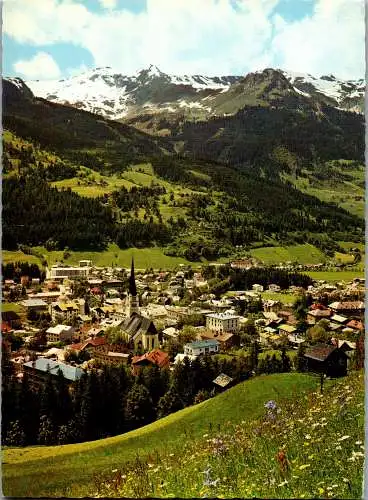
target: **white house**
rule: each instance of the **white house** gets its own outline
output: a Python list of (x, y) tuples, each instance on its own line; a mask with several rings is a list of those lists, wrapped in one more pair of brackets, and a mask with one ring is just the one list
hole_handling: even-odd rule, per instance
[(232, 332), (237, 332), (239, 328), (239, 322), (240, 316), (234, 314), (222, 313), (214, 313), (206, 315), (206, 326), (208, 329), (217, 333)]
[(47, 341), (50, 342), (60, 342), (71, 341), (73, 338), (73, 336), (75, 329), (71, 326), (59, 324), (54, 327), (51, 327), (46, 330)]
[(252, 289), (253, 291), (258, 292), (263, 292), (264, 290), (264, 289), (263, 285), (257, 284), (253, 284)]
[(193, 356), (197, 356), (206, 354), (217, 353), (219, 350), (219, 341), (213, 339), (209, 340), (195, 341), (184, 345), (184, 355)]

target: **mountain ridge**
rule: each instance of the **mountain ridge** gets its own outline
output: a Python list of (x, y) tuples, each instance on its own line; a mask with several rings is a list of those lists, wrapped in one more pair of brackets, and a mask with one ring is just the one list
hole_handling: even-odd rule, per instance
[(363, 112), (365, 80), (341, 80), (332, 75), (323, 75), (318, 78), (311, 75), (269, 68), (244, 75), (213, 76), (197, 75), (173, 75), (162, 72), (157, 66), (151, 65), (131, 75), (124, 75), (109, 67), (101, 67), (89, 70), (79, 75), (60, 80), (40, 81), (29, 81), (25, 82), (36, 96), (96, 113), (114, 119), (124, 119), (147, 113), (174, 113), (183, 112), (189, 115), (196, 111), (207, 116), (222, 114), (221, 110), (210, 104), (219, 96), (223, 98), (232, 91), (234, 85), (243, 84), (248, 79), (255, 79), (266, 71), (282, 74), (296, 92), (305, 97), (329, 105), (356, 112)]

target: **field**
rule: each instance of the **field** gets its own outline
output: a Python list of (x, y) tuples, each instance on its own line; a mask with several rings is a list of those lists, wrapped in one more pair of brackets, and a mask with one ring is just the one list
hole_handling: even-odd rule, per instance
[(81, 496), (94, 495), (93, 476), (111, 472), (114, 468), (121, 468), (128, 462), (137, 458), (153, 460), (156, 454), (180, 453), (184, 443), (202, 438), (203, 434), (226, 429), (227, 423), (237, 424), (257, 418), (263, 414), (265, 401), (276, 399), (281, 402), (295, 397), (317, 388), (319, 382), (314, 376), (292, 373), (257, 377), (238, 385), (214, 398), (194, 406), (187, 408), (144, 427), (123, 435), (87, 443), (54, 447), (31, 447), (23, 449), (5, 449), (3, 455), (3, 488), (5, 496)]
[(136, 268), (144, 270), (152, 267), (156, 269), (163, 268), (174, 268), (181, 264), (189, 264), (184, 258), (166, 256), (161, 249), (157, 247), (137, 249), (133, 248), (121, 250), (116, 244), (110, 244), (107, 250), (103, 252), (85, 252), (71, 251), (70, 255), (67, 259), (63, 259), (63, 251), (53, 251), (49, 252), (42, 247), (36, 247), (36, 250), (44, 254), (49, 266), (54, 264), (63, 260), (64, 264), (78, 265), (79, 260), (92, 260), (93, 264), (99, 267), (103, 267), (112, 266), (129, 268), (130, 266), (132, 257), (134, 257)]
[(333, 282), (346, 281), (350, 281), (356, 278), (364, 278), (364, 271), (363, 270), (359, 271), (320, 271), (306, 272), (310, 277), (316, 280), (323, 280)]
[(350, 177), (350, 180), (339, 181), (328, 179), (315, 181), (314, 177), (306, 178), (301, 178), (296, 179), (290, 175), (283, 174), (283, 177), (296, 185), (301, 191), (314, 196), (325, 202), (332, 202), (353, 214), (364, 218), (364, 186), (365, 170), (363, 165), (359, 168), (350, 166), (348, 160), (340, 160), (340, 167), (334, 167)]
[(40, 259), (32, 255), (24, 254), (23, 252), (19, 251), (14, 251), (2, 250), (2, 263), (5, 264), (9, 262), (27, 262), (31, 264), (33, 263), (36, 264), (40, 265)]
[(266, 247), (254, 249), (249, 251), (252, 256), (260, 260), (266, 264), (278, 264), (282, 262), (297, 262), (301, 264), (316, 264), (326, 262), (326, 257), (322, 252), (312, 245), (308, 244), (303, 245), (299, 245), (284, 247)]
[(261, 293), (262, 298), (266, 300), (274, 300), (279, 301), (284, 304), (293, 304), (298, 296), (289, 293), (285, 293), (271, 292), (266, 291)]
[(16, 303), (1, 303), (1, 311), (4, 312), (12, 311), (18, 313), (22, 313), (23, 311), (22, 306)]

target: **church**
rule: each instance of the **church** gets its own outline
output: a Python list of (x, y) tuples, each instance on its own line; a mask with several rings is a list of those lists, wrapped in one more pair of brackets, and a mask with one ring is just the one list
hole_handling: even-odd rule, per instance
[(129, 292), (126, 305), (126, 319), (121, 327), (124, 340), (129, 344), (129, 348), (136, 350), (151, 350), (159, 347), (159, 339), (157, 330), (153, 322), (148, 318), (139, 314), (139, 299), (135, 280), (134, 261), (132, 258), (131, 271), (129, 281)]

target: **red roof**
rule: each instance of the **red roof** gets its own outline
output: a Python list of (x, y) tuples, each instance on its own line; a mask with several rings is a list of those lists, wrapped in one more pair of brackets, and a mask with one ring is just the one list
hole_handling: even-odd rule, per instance
[(352, 319), (345, 325), (348, 327), (355, 329), (362, 330), (360, 331), (364, 330), (364, 326), (362, 322), (358, 320)]
[(3, 321), (1, 323), (1, 332), (4, 333), (8, 333), (12, 331), (12, 328), (11, 327), (7, 322)]
[(154, 349), (154, 350), (148, 353), (146, 353), (141, 356), (134, 356), (132, 359), (132, 364), (138, 364), (142, 362), (147, 361), (157, 365), (160, 367), (164, 366), (168, 364), (169, 358), (168, 354), (158, 349)]
[(103, 345), (107, 344), (106, 343), (106, 339), (103, 337), (99, 337), (92, 339), (88, 339), (82, 343), (79, 343), (70, 345), (70, 348), (74, 350), (82, 350), (89, 346), (95, 347)]
[(328, 308), (322, 304), (320, 303), (315, 303), (311, 305), (310, 309), (313, 310), (327, 310)]

